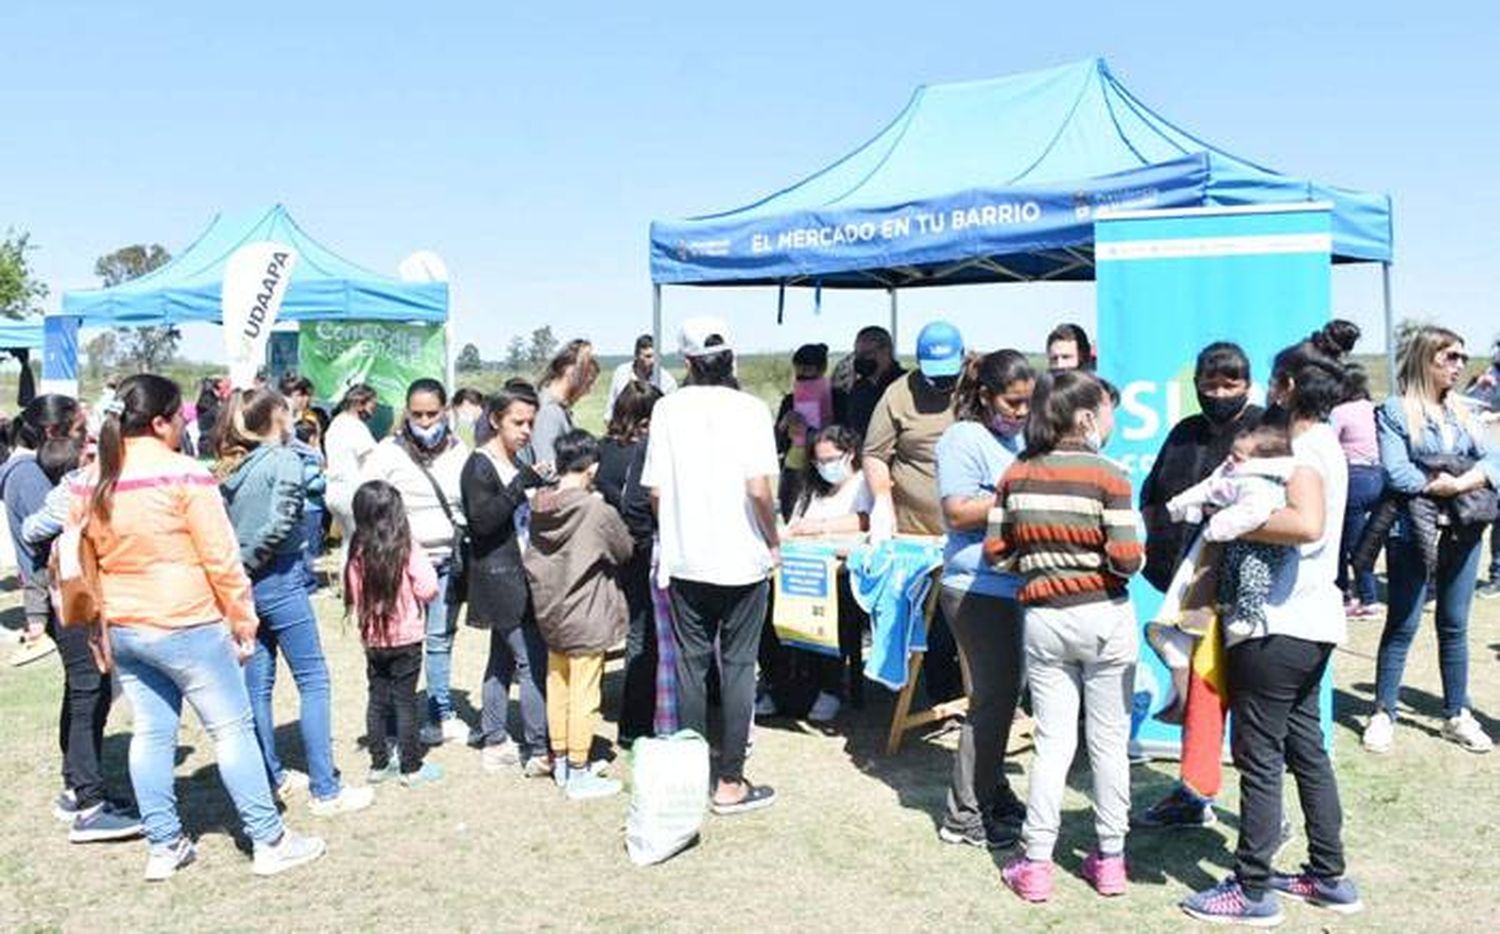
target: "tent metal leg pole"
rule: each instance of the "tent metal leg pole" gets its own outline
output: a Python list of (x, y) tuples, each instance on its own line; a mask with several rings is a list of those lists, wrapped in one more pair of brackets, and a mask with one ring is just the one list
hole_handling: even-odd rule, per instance
[(1381, 264), (1385, 337), (1389, 384), (1394, 392), (1397, 380), (1397, 355), (1394, 314), (1392, 298), (1391, 275), (1391, 264), (1387, 262)]
[(657, 354), (663, 354), (662, 346), (662, 290), (660, 284), (653, 283), (653, 315), (652, 322), (653, 346), (657, 348)]
[(899, 314), (897, 292), (895, 288), (888, 289), (889, 301), (889, 328), (891, 336), (893, 349), (899, 346), (898, 335), (898, 320)]

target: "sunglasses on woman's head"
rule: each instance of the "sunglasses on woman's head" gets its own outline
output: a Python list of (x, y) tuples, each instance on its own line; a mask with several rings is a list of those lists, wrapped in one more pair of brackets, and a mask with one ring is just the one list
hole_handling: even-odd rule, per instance
[(1448, 351), (1440, 354), (1439, 358), (1442, 363), (1452, 366), (1452, 365), (1465, 366), (1469, 363), (1470, 358), (1467, 353), (1460, 351)]

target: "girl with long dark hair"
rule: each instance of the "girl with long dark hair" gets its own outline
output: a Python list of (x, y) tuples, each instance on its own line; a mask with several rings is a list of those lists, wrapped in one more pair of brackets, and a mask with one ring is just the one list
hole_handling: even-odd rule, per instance
[(318, 858), (326, 850), (323, 841), (286, 830), (277, 811), (254, 730), (254, 720), (240, 665), (254, 653), (258, 626), (251, 586), (214, 476), (194, 460), (177, 452), (182, 429), (180, 389), (172, 381), (148, 373), (125, 378), (107, 409), (100, 428), (97, 461), (70, 501), (70, 524), (82, 527), (97, 551), (105, 637), (99, 646), (111, 657), (134, 715), (129, 768), (150, 849), (145, 878), (162, 881), (194, 860), (196, 852), (178, 817), (173, 772), (183, 703), (192, 707), (215, 743), (219, 772), (254, 848), (254, 873), (270, 876)]
[(295, 682), (300, 700), (299, 728), (308, 766), (309, 807), (315, 815), (328, 816), (361, 810), (373, 802), (373, 788), (344, 786), (334, 765), (332, 743), (331, 684), (316, 617), (307, 593), (302, 551), (304, 540), (304, 462), (286, 442), (291, 430), (291, 412), (283, 397), (272, 389), (239, 390), (230, 398), (219, 433), (219, 459), (215, 468), (251, 586), (259, 622), (254, 651), (244, 670), (260, 745), (270, 783), (282, 797), (301, 784), (301, 776), (283, 768), (276, 749), (273, 701), (278, 654), (284, 656)]
[(1048, 901), (1053, 891), (1053, 853), (1060, 829), (1062, 797), (1080, 733), (1079, 710), (1083, 709), (1093, 783), (1096, 847), (1083, 861), (1082, 873), (1101, 896), (1123, 895), (1127, 886), (1124, 843), (1128, 827), (1130, 700), (1139, 635), (1126, 584), (1143, 565), (1143, 548), (1136, 536), (1137, 517), (1131, 506), (1131, 484), (1121, 467), (1100, 453), (1113, 429), (1114, 413), (1109, 386), (1086, 371), (1077, 369), (1039, 375), (1024, 432), (1025, 449), (1001, 480), (983, 549), (992, 562), (1024, 578), (1017, 597), (1027, 607), (1024, 637), (1027, 673), (1035, 720), (1036, 755), (1029, 779), (1027, 813), (1022, 832), (1025, 853), (1008, 863), (1001, 874), (1006, 884), (1026, 901)]
[[(545, 697), (547, 650), (532, 613), (530, 591), (522, 559), (522, 539), (529, 520), (528, 492), (544, 483), (543, 477), (519, 459), (530, 440), (538, 399), (528, 383), (513, 380), (487, 401), (486, 416), (491, 430), (487, 442), (467, 458), (461, 476), (462, 506), (471, 537), (471, 564), (468, 577), (468, 625), (489, 631), (489, 652), (483, 681), (480, 733), (482, 767), (491, 772), (519, 764), (528, 778), (551, 775)], [(513, 680), (519, 682), (521, 742), (516, 744), (508, 729), (509, 691)]]
[(1007, 349), (968, 358), (955, 393), (955, 423), (944, 431), (936, 447), (937, 478), (947, 535), (939, 600), (968, 675), (969, 711), (962, 728), (949, 786), (947, 810), (939, 829), (940, 840), (993, 848), (1012, 846), (1019, 834), (1026, 809), (1011, 790), (1004, 772), (1004, 754), (1019, 697), (1024, 664), (1022, 608), (1016, 597), (1021, 585), (1020, 576), (991, 568), (981, 557), (988, 512), (995, 505), (996, 484), (1024, 448), (1023, 430), (1028, 416), (1036, 377), (1024, 354)]
[[(355, 617), (366, 653), (368, 689), (366, 718), (367, 742), (372, 762), (369, 780), (373, 785), (397, 776), (405, 786), (431, 783), (443, 777), (440, 765), (423, 763), (424, 747), (420, 741), (416, 686), (421, 669), (425, 621), (424, 605), (437, 596), (438, 576), (413, 536), (399, 490), (383, 481), (369, 481), (357, 490), (352, 505), (356, 526), (344, 575), (345, 608)], [(393, 763), (386, 739), (387, 724), (394, 718), (400, 759)]]
[(68, 825), (70, 840), (80, 843), (127, 838), (141, 834), (141, 820), (109, 800), (102, 765), (103, 733), (112, 701), (111, 676), (97, 667), (85, 628), (60, 626), (50, 598), (47, 565), (52, 535), (39, 542), (25, 534), (26, 519), (37, 516), (56, 495), (49, 474), (48, 451), (61, 442), (76, 451), (83, 443), (83, 417), (77, 402), (69, 397), (49, 393), (32, 399), (15, 421), (16, 451), (0, 469), (0, 486), (14, 548), (28, 635), (10, 663), (25, 664), (49, 655), (55, 645), (64, 675), (58, 734), (61, 754), (63, 787), (54, 802), (53, 815)]
[(626, 383), (615, 398), (607, 434), (599, 443), (599, 464), (594, 486), (620, 514), (634, 538), (635, 550), (631, 560), (620, 568), (619, 579), (626, 597), (629, 621), (626, 640), (625, 677), (619, 721), (619, 743), (628, 749), (637, 737), (652, 735), (656, 715), (659, 650), (651, 578), (656, 522), (649, 493), (639, 482), (644, 461), (651, 414), (663, 391), (648, 382), (637, 380)]

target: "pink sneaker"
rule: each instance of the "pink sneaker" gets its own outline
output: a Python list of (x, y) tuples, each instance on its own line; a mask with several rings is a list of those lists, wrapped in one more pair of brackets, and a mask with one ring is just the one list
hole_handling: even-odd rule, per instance
[(1127, 866), (1123, 854), (1106, 856), (1096, 850), (1087, 855), (1082, 866), (1082, 874), (1101, 896), (1119, 896), (1126, 894), (1127, 882)]
[(1053, 862), (1047, 861), (1031, 860), (1023, 856), (1011, 860), (1002, 870), (1002, 878), (1006, 885), (1020, 897), (1026, 901), (1036, 903), (1048, 901), (1053, 893)]

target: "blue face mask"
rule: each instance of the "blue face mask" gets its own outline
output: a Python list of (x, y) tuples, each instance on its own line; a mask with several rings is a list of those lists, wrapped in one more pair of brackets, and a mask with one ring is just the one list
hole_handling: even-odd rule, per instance
[(448, 427), (446, 421), (440, 419), (428, 427), (424, 428), (412, 423), (408, 423), (408, 429), (412, 436), (425, 448), (433, 448), (445, 437)]

